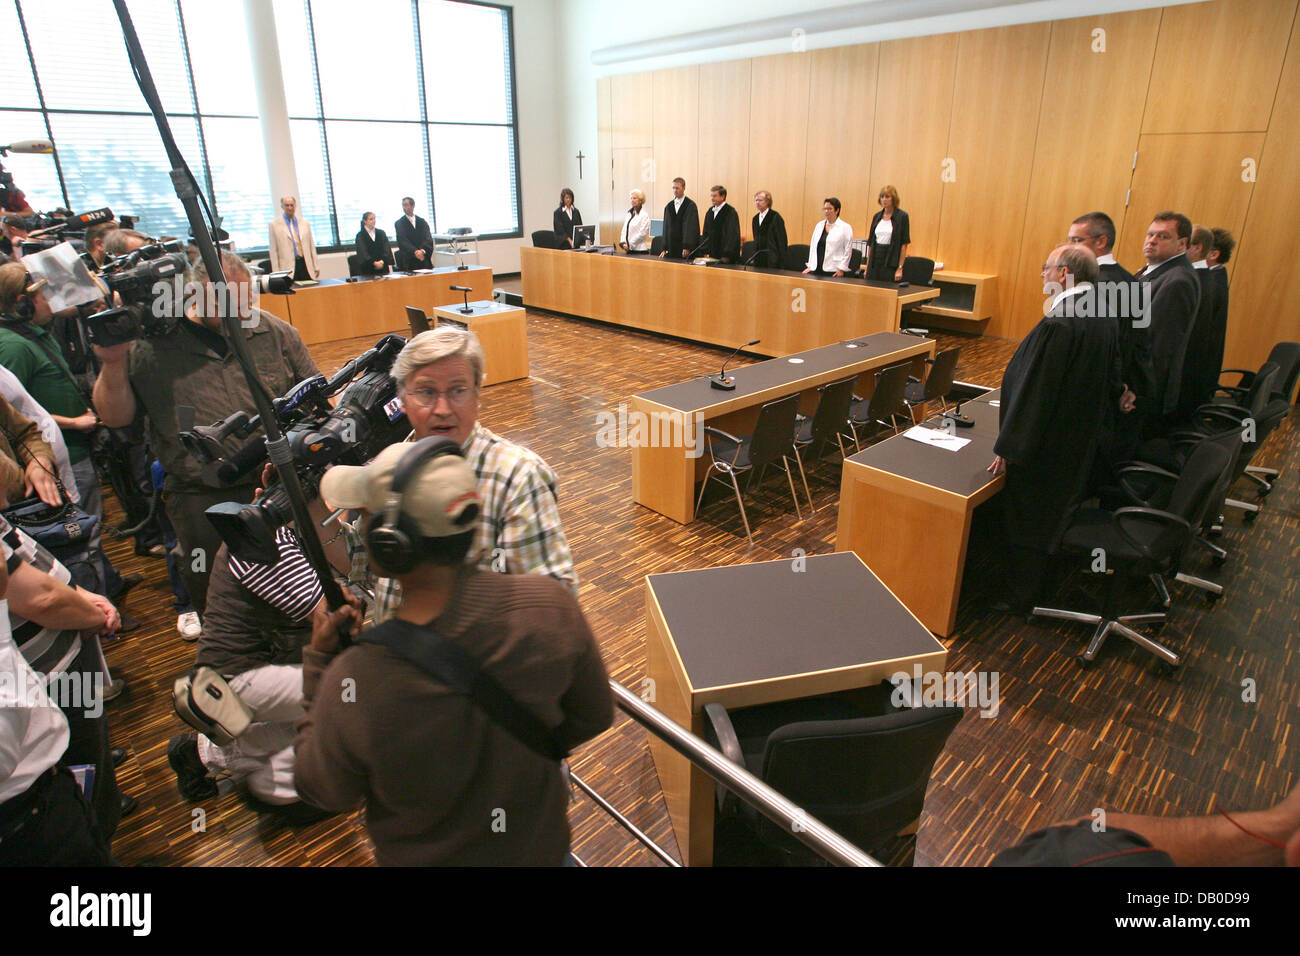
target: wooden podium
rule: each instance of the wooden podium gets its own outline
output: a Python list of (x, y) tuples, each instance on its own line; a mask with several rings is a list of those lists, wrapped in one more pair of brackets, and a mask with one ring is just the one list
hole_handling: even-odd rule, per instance
[(470, 314), (461, 311), (461, 306), (443, 306), (433, 309), (437, 325), (452, 323), (466, 327), (478, 337), (485, 355), (484, 386), (528, 377), (530, 373), (525, 309), (506, 305), (489, 300), (469, 302)]

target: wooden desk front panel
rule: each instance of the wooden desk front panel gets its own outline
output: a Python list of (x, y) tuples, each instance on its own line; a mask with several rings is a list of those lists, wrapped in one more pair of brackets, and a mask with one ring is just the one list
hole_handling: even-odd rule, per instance
[(493, 274), (489, 268), (479, 267), (461, 271), (428, 272), (397, 278), (311, 287), (298, 290), (291, 296), (262, 296), (262, 307), (294, 325), (307, 345), (359, 336), (378, 335), (409, 329), (405, 306), (416, 306), (429, 313), (437, 306), (463, 302), (464, 294), (450, 290), (452, 284), (471, 286), (470, 299), (491, 299)]
[(762, 342), (750, 351), (764, 355), (785, 355), (877, 332), (898, 330), (900, 302), (937, 296), (939, 290), (922, 290), (901, 298), (896, 291), (852, 283), (830, 282), (795, 273), (773, 274), (667, 263), (644, 257), (608, 256), (528, 248), (521, 249), (524, 299), (531, 306), (731, 348), (757, 338)]

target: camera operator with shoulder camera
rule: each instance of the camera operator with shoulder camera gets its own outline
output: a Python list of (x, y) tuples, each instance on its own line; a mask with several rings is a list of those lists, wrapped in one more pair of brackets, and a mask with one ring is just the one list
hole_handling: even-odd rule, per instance
[(327, 505), (366, 511), (365, 543), (375, 569), (400, 581), (403, 596), (395, 617), (360, 635), (361, 642), (339, 654), (339, 628), (358, 616), (350, 606), (316, 619), (310, 648), (303, 650), (304, 717), (296, 743), (296, 786), (303, 799), (324, 809), (345, 810), (365, 799), (367, 828), (380, 865), (563, 865), (568, 853), (567, 793), (560, 762), (570, 749), (602, 732), (613, 720), (612, 696), (598, 646), (571, 589), (544, 574), (502, 575), (466, 563), (480, 517), (481, 481), (453, 438), (434, 437), (387, 447), (368, 466), (337, 466), (324, 473), (320, 493)]
[[(219, 304), (223, 300), (241, 312), (240, 325), (263, 387), (276, 396), (318, 371), (297, 331), (281, 320), (251, 306), (251, 279), (247, 264), (231, 253), (222, 253), (221, 262), (229, 284), (223, 289), (209, 279), (201, 260), (191, 269), (184, 317), (161, 327), (146, 325), (144, 337), (118, 344), (93, 346), (102, 366), (94, 387), (94, 401), (103, 422), (113, 428), (128, 425), (141, 413), (148, 415), (151, 447), (166, 471), (163, 502), (182, 549), (182, 573), (195, 608), (202, 614), (206, 604), (208, 573), (222, 540), (204, 514), (211, 505), (230, 501), (251, 502), (258, 476), (255, 471), (240, 478), (230, 487), (219, 486), (183, 448), (179, 432), (225, 417), (233, 410), (255, 405), (245, 375), (222, 333)], [(231, 441), (230, 452), (236, 450), (239, 443)]]

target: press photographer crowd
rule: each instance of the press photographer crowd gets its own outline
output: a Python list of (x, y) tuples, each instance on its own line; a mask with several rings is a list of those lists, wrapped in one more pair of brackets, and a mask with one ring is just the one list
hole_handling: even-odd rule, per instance
[[(484, 355), (473, 333), (454, 327), (384, 338), (326, 378), (292, 326), (258, 308), (261, 294), (291, 291), (286, 277), (265, 277), (227, 248), (219, 252), (223, 277), (211, 277), (194, 245), (144, 233), (109, 210), (35, 212), (6, 174), (0, 257), (0, 535), (6, 558), (0, 632), (0, 865), (111, 865), (114, 831), (137, 801), (117, 786), (112, 707), (126, 683), (111, 674), (102, 647), (141, 626), (124, 605), (141, 574), (119, 575), (102, 546), (107, 536), (132, 538), (136, 555), (166, 562), (178, 640), (196, 642), (193, 670), (173, 677), (177, 730), (166, 751), (181, 797), (198, 805), (233, 787), (256, 809), (299, 824), (365, 805), (366, 823), (378, 863), (563, 865), (570, 860), (564, 756), (611, 724), (614, 707), (599, 649), (576, 600), (577, 580), (556, 504), (555, 475), (542, 458), (477, 423)], [(252, 387), (270, 402), (291, 468), (307, 497), (332, 575), (322, 575), (295, 520), (288, 487), (277, 480)], [(252, 385), (222, 328), (222, 310), (232, 310), (257, 375)], [(124, 515), (120, 527), (105, 526), (105, 484)]]

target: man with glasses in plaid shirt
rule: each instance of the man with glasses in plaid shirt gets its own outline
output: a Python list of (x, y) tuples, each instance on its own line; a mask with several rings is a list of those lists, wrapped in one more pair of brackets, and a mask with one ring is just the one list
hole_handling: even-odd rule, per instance
[[(413, 429), (412, 441), (438, 434), (455, 440), (476, 472), (482, 505), (475, 540), (466, 562), (505, 574), (549, 574), (577, 592), (578, 584), (569, 547), (561, 525), (556, 498), (556, 476), (539, 455), (494, 433), (477, 423), (485, 356), (475, 334), (446, 325), (413, 337), (395, 360), (392, 371)], [(375, 582), (376, 622), (389, 618), (400, 602), (400, 583), (385, 577)], [(353, 567), (352, 579), (370, 583), (371, 576), (361, 535), (348, 534), (348, 551)]]

